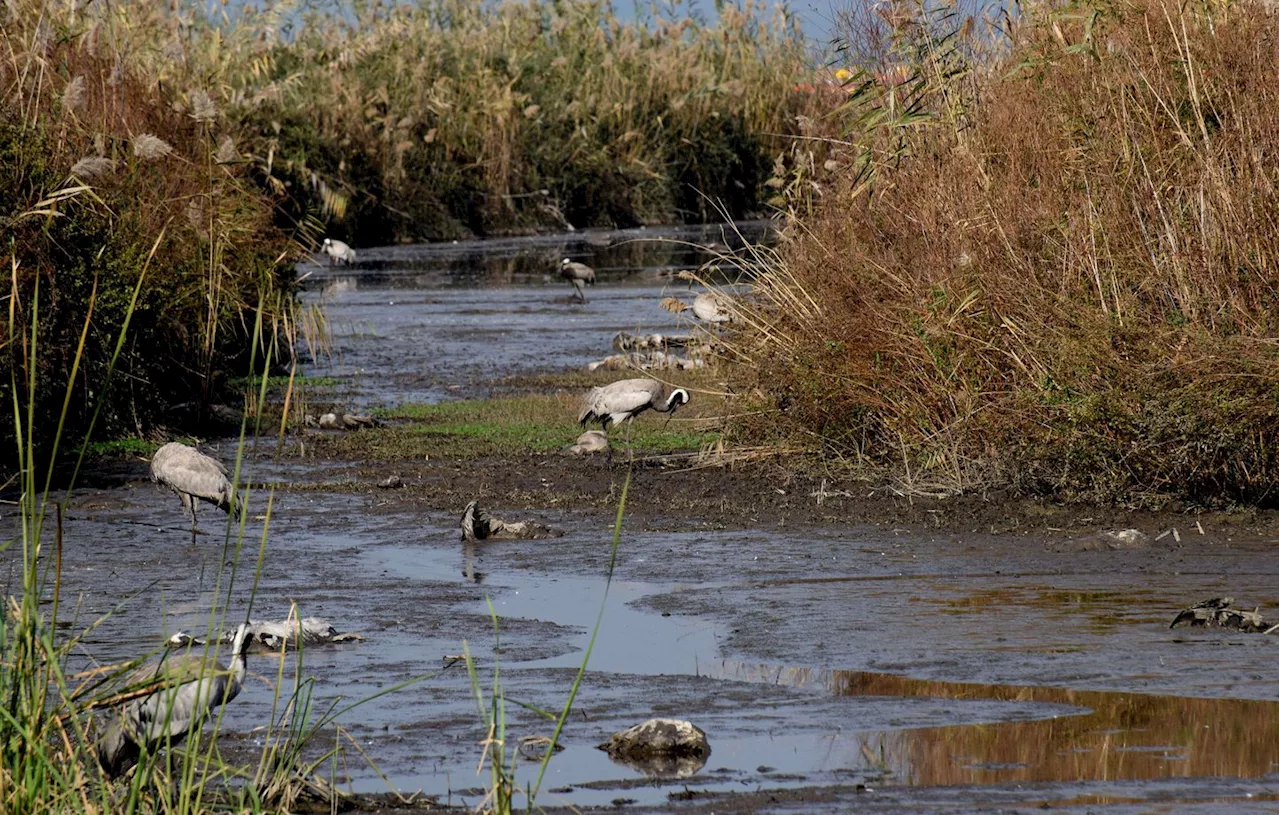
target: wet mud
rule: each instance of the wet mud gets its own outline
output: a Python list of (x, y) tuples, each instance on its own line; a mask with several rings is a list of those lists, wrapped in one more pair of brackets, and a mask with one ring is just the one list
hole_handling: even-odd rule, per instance
[[(548, 809), (620, 808), (636, 812), (994, 811), (1275, 812), (1279, 731), (1275, 636), (1167, 627), (1181, 608), (1217, 595), (1277, 617), (1276, 513), (1155, 515), (1004, 500), (924, 501), (760, 466), (714, 471), (648, 463), (634, 469), (612, 583), (606, 581), (616, 500), (626, 477), (626, 464), (539, 454), (497, 460), (355, 461), (302, 459), (265, 441), (249, 446), (245, 466), (252, 511), (239, 553), (220, 513), (205, 510), (195, 547), (175, 497), (147, 483), (145, 461), (117, 461), (89, 472), (63, 513), (62, 612), (72, 631), (108, 615), (81, 640), (68, 669), (79, 670), (155, 652), (172, 632), (205, 633), (215, 598), (228, 596), (236, 614), (278, 620), (296, 606), (366, 640), (302, 650), (302, 672), (316, 681), (317, 706), (366, 698), (412, 677), (421, 680), (346, 713), (326, 737), (345, 746), (336, 777), (358, 794), (420, 790), (443, 805), (474, 807), (486, 794), (476, 770), (486, 736), (459, 653), (473, 654), (486, 693), (497, 669), (507, 698), (508, 742), (551, 734), (552, 724), (527, 708), (561, 709), (600, 619), (584, 679), (537, 802)], [(614, 331), (672, 317), (649, 303), (661, 288), (604, 277), (585, 307), (544, 305), (558, 285), (512, 275), (509, 279), (401, 285), (397, 248), (374, 268), (317, 272), (314, 285), (355, 274), (358, 285), (326, 294), (331, 324), (368, 322), (379, 330), (342, 339), (344, 357), (312, 374), (346, 377), (355, 398), (373, 404), (449, 397), (451, 385), (575, 365), (602, 353)], [(653, 717), (687, 718), (709, 735), (706, 762), (648, 775), (596, 749), (612, 733)], [(280, 686), (292, 687), (296, 658), (253, 654), (244, 693), (225, 709), (223, 752), (253, 760)], [(461, 542), (458, 517), (471, 498), (504, 517), (535, 518), (567, 533), (558, 539)], [(453, 338), (474, 330), (481, 296), (499, 307), (493, 334), (472, 347), (493, 365), (476, 371), (451, 359)], [(1146, 536), (1133, 546), (1110, 546), (1102, 533), (1134, 527)], [(580, 309), (591, 331), (565, 339), (566, 310)], [(406, 486), (389, 492), (374, 486), (393, 469)], [(518, 786), (536, 778), (535, 761), (521, 759)], [(1, 579), (15, 586), (15, 558), (6, 554)], [(524, 356), (533, 337), (557, 352)], [(226, 441), (213, 450), (229, 461), (235, 448)], [(553, 258), (565, 245), (529, 248)], [(422, 377), (403, 392), (397, 375)]]

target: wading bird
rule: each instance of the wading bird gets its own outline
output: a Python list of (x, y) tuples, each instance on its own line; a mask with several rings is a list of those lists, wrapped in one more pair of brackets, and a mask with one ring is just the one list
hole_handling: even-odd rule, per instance
[(133, 699), (122, 705), (96, 746), (99, 763), (108, 777), (117, 778), (136, 765), (144, 748), (149, 753), (162, 746), (179, 744), (194, 729), (198, 729), (206, 717), (220, 706), (231, 701), (240, 693), (246, 669), (245, 658), (250, 637), (250, 627), (246, 624), (237, 628), (232, 643), (230, 668), (207, 661), (204, 654), (191, 654), (161, 659), (158, 663), (145, 665), (135, 670), (125, 679), (124, 692), (158, 686), (155, 690)]
[(340, 263), (347, 265), (355, 262), (356, 258), (356, 252), (351, 246), (344, 242), (339, 240), (334, 240), (326, 237), (323, 241), (321, 250), (329, 256), (331, 266)]
[(604, 386), (592, 388), (583, 399), (577, 423), (585, 427), (589, 422), (599, 421), (603, 430), (607, 430), (609, 424), (617, 424), (627, 420), (627, 440), (628, 448), (632, 422), (636, 416), (650, 409), (671, 414), (682, 405), (687, 404), (690, 398), (688, 391), (682, 388), (672, 388), (654, 379), (638, 378), (617, 381)]
[(594, 269), (581, 263), (574, 262), (567, 258), (562, 258), (560, 276), (572, 284), (576, 295), (583, 303), (587, 302), (585, 295), (585, 285), (594, 285), (596, 281), (596, 274)]
[(237, 498), (227, 475), (227, 469), (222, 463), (184, 444), (172, 442), (161, 447), (153, 457), (151, 464), (152, 481), (171, 488), (180, 498), (184, 509), (190, 517), (192, 525), (192, 545), (196, 540), (197, 528), (196, 515), (198, 501), (206, 501), (229, 513), (237, 508)]
[(709, 291), (698, 294), (693, 301), (692, 306), (674, 297), (664, 298), (661, 302), (662, 307), (674, 313), (679, 313), (691, 309), (695, 317), (700, 321), (713, 324), (731, 323), (733, 319), (729, 299), (724, 295), (717, 292)]

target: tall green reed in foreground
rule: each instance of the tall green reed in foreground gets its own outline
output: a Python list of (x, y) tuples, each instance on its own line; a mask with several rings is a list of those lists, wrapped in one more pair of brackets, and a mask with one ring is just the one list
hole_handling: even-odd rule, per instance
[[(63, 431), (60, 423), (47, 457), (40, 456), (33, 440), (39, 419), (36, 409), (40, 347), (38, 330), (42, 291), (38, 281), (27, 300), (14, 273), (11, 277), (8, 351), (15, 356), (11, 392), (10, 409), (18, 440), (19, 534), (2, 549), (21, 548), (21, 594), (7, 598), (0, 622), (0, 810), (16, 813), (73, 812), (139, 812), (196, 813), (222, 808), (238, 811), (285, 811), (303, 797), (335, 802), (340, 793), (319, 771), (343, 749), (340, 742), (322, 751), (319, 759), (304, 760), (319, 732), (368, 699), (316, 711), (312, 702), (314, 681), (304, 677), (301, 649), (297, 652), (290, 691), (283, 656), (277, 673), (272, 718), (256, 770), (250, 772), (226, 762), (218, 752), (216, 739), (226, 707), (219, 708), (208, 728), (193, 728), (179, 749), (144, 751), (136, 768), (120, 781), (106, 782), (96, 767), (94, 714), (148, 693), (166, 693), (163, 678), (142, 687), (121, 687), (118, 679), (139, 665), (140, 660), (68, 674), (68, 660), (86, 635), (115, 614), (127, 612), (128, 601), (69, 636), (62, 634), (61, 607), (62, 515), (87, 445), (82, 444), (72, 472), (55, 474)], [(222, 646), (217, 633), (249, 616), (264, 566), (274, 499), (268, 494), (252, 572), (252, 584), (244, 608), (229, 605), (243, 562), (255, 549), (246, 547), (248, 511), (228, 516), (206, 629), (205, 662), (215, 661)], [(148, 266), (143, 266), (100, 392), (108, 388), (127, 335), (138, 293), (146, 284)], [(256, 351), (262, 347), (268, 367), (277, 348), (263, 339), (266, 310), (259, 307), (253, 330), (254, 344), (248, 367), (257, 370)], [(240, 490), (245, 437), (259, 416), (245, 419), (232, 478), (246, 506), (251, 498), (249, 489)], [(95, 316), (91, 306), (71, 370), (76, 373)], [(20, 308), (30, 310), (30, 335), (18, 335), (11, 327), (24, 324), (13, 317)], [(370, 698), (398, 691), (427, 677), (410, 677)], [(56, 478), (66, 477), (64, 496), (51, 496)], [(74, 381), (65, 385), (64, 410), (78, 388)], [(56, 520), (51, 548), (47, 529), (51, 516)], [(265, 376), (259, 381), (260, 396), (266, 389)]]
[[(490, 601), (489, 608), (495, 631), (494, 661), (489, 698), (485, 697), (479, 674), (468, 644), (464, 641), (464, 657), (472, 690), (480, 717), (486, 731), (478, 773), (482, 771), (485, 763), (489, 764), (488, 793), (475, 809), (502, 815), (516, 811), (518, 746), (508, 744), (506, 696), (501, 680), (500, 666), (497, 657), (500, 635), (499, 619)], [(620, 545), (622, 521), (632, 476), (629, 470), (621, 491), (612, 537), (610, 555), (600, 607), (579, 667), (560, 711), (555, 713), (515, 700), (510, 700), (554, 723), (552, 735), (541, 745), (545, 750), (535, 780), (524, 787), (527, 811), (533, 812), (547, 767), (555, 754), (560, 736), (572, 710), (590, 659), (603, 618)]]

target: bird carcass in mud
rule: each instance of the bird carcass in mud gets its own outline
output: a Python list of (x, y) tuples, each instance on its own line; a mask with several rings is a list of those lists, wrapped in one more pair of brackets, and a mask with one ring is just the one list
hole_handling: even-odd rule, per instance
[(1245, 611), (1231, 607), (1234, 602), (1234, 598), (1213, 598), (1195, 604), (1179, 613), (1170, 625), (1170, 629), (1181, 627), (1206, 627), (1231, 629), (1249, 633), (1268, 632), (1275, 629), (1275, 625), (1264, 620), (1257, 607), (1252, 611)]
[[(365, 640), (363, 636), (353, 633), (341, 633), (324, 618), (307, 617), (300, 620), (295, 618), (276, 621), (250, 621), (248, 625), (250, 650), (260, 652), (296, 649), (300, 643), (304, 646), (339, 644)], [(207, 644), (204, 638), (177, 631), (168, 641), (169, 647), (201, 646)], [(224, 643), (230, 642), (234, 632), (223, 632), (218, 639)]]
[(479, 507), (478, 501), (473, 500), (467, 504), (460, 522), (462, 541), (533, 539), (557, 538), (563, 536), (564, 532), (533, 520), (517, 521), (511, 522), (502, 520), (490, 515)]

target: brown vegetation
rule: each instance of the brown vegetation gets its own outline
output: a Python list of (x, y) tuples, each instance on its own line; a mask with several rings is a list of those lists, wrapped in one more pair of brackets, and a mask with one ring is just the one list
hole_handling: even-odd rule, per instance
[[(83, 435), (126, 320), (130, 327), (117, 364), (118, 378), (101, 410), (109, 427), (136, 432), (176, 417), (165, 412), (174, 403), (203, 403), (215, 395), (226, 374), (247, 372), (256, 311), (265, 308), (268, 333), (292, 315), (286, 293), (285, 236), (273, 226), (272, 204), (249, 179), (198, 71), (170, 73), (163, 78), (142, 72), (126, 46), (149, 21), (33, 2), (11, 2), (0, 14), (0, 87), (5, 88), (0, 113), (0, 259), (10, 281), (10, 300), (0, 325), (7, 351), (0, 362), (0, 381), (17, 386), (16, 405), (34, 401), (32, 433), (38, 443), (53, 435), (68, 382), (76, 385), (64, 431), (73, 442)], [(0, 433), (5, 457), (12, 455), (12, 421)]]
[(1251, 2), (1184, 7), (1158, 0), (1139, 0), (1102, 7), (1040, 8), (1011, 28), (1000, 57), (979, 57), (964, 43), (972, 24), (941, 32), (937, 22), (919, 14), (896, 30), (917, 46), (892, 75), (858, 88), (844, 114), (854, 133), (818, 214), (800, 223), (759, 285), (762, 303), (740, 353), (753, 363), (776, 420), (741, 429), (755, 435), (802, 433), (842, 456), (895, 465), (911, 480), (957, 490), (997, 482), (1059, 497), (1133, 501), (1174, 495), (1202, 500), (1268, 500), (1276, 495), (1277, 101), (1276, 27), (1272, 6)]

